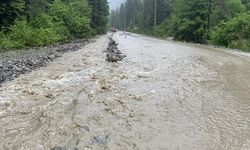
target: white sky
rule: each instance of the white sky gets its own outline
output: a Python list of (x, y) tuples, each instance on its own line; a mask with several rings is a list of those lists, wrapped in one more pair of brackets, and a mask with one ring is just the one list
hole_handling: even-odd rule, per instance
[(115, 8), (120, 6), (121, 4), (122, 3), (126, 0), (108, 0), (110, 4), (110, 9), (115, 9)]

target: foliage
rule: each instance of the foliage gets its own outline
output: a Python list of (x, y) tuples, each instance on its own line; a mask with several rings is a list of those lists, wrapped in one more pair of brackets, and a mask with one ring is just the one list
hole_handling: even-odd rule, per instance
[(107, 16), (109, 15), (109, 9), (108, 2), (105, 0), (88, 0), (89, 3), (92, 9), (91, 18), (91, 27), (95, 30), (95, 34), (102, 34), (107, 32), (107, 26), (108, 20)]
[(89, 0), (20, 0), (7, 0), (0, 3), (0, 49), (5, 49), (20, 48), (28, 46), (41, 46), (58, 42), (64, 41), (68, 41), (75, 38), (86, 38), (94, 34), (95, 32), (99, 34), (106, 32), (107, 28), (107, 21), (108, 9), (107, 0), (87, 1)]
[(222, 45), (227, 47), (239, 49), (246, 50), (250, 51), (250, 22), (249, 17), (250, 19), (250, 14), (241, 14), (234, 18), (229, 21), (220, 23), (220, 24), (215, 27), (214, 28), (211, 33), (211, 38), (210, 43), (213, 44), (218, 45)]
[(1, 0), (0, 5), (0, 29), (8, 27), (13, 24), (16, 19), (17, 18), (21, 16), (24, 12), (24, 1), (22, 0)]
[(1, 47), (8, 49), (13, 48), (21, 48), (25, 46), (40, 46), (57, 42), (62, 40), (63, 38), (60, 34), (56, 33), (53, 28), (49, 27), (50, 28), (34, 28), (27, 23), (27, 21), (17, 21), (11, 28), (11, 29), (10, 33), (5, 36), (2, 34), (1, 36), (3, 40), (2, 44), (1, 42)]
[(74, 1), (67, 3), (60, 1), (56, 1), (54, 2), (49, 10), (49, 14), (55, 18), (55, 20), (63, 22), (72, 36), (76, 38), (83, 38), (87, 37), (91, 34), (90, 21), (89, 17), (90, 17), (89, 11), (90, 11), (88, 7), (87, 2), (84, 3), (81, 1), (74, 0)]
[(176, 33), (174, 32), (177, 31), (178, 25), (178, 23), (179, 25), (181, 20), (175, 16), (170, 16), (172, 17), (168, 19), (163, 22), (154, 29), (154, 36), (165, 38), (167, 37), (171, 37), (175, 36), (172, 34)]
[[(206, 18), (207, 10), (207, 5), (206, 0), (199, 0), (201, 1), (197, 2), (194, 0), (187, 1), (185, 0), (179, 0), (175, 2), (175, 6), (176, 6), (174, 10), (175, 17), (173, 21), (177, 21), (173, 24), (177, 24), (177, 27), (173, 34), (174, 39), (179, 40), (191, 42), (195, 42), (204, 43), (205, 39), (204, 40), (207, 26), (207, 16)], [(193, 9), (196, 8), (195, 10)]]

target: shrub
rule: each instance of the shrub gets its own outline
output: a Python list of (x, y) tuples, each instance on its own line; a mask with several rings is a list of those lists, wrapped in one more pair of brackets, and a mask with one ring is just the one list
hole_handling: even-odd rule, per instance
[[(19, 42), (20, 48), (24, 46), (26, 45), (27, 41), (30, 41), (31, 39), (32, 29), (28, 24), (26, 21), (16, 21), (14, 25), (10, 28), (10, 32), (5, 36), (8, 38), (12, 41), (16, 41), (18, 44)], [(15, 48), (19, 48), (19, 47), (13, 47)]]
[(3, 51), (7, 49), (16, 48), (24, 47), (25, 46), (21, 44), (16, 41), (11, 40), (8, 36), (7, 38), (6, 35), (2, 32), (0, 32), (0, 51)]
[(250, 14), (241, 14), (236, 17), (226, 22), (221, 23), (215, 27), (213, 29), (210, 35), (211, 40), (210, 41), (211, 44), (220, 45), (226, 46), (227, 47), (240, 49), (250, 51), (250, 22), (249, 17), (250, 19)]
[(169, 32), (170, 28), (169, 21), (167, 20), (165, 21), (155, 28), (154, 33), (155, 36), (164, 38), (168, 36), (169, 36)]
[(84, 38), (90, 35), (91, 35), (92, 31), (90, 24), (89, 13), (90, 11), (87, 4), (80, 1), (74, 1), (70, 3), (67, 3), (59, 1), (55, 1), (52, 5), (49, 10), (49, 14), (54, 17), (57, 21), (62, 21), (66, 26), (71, 35), (76, 38)]
[(61, 41), (62, 41), (63, 38), (62, 38), (60, 34), (59, 35), (56, 31), (55, 32), (53, 28), (42, 28), (38, 29), (33, 29), (31, 36), (31, 39), (26, 41), (25, 45), (28, 46), (42, 46), (54, 43)]
[(155, 30), (155, 35), (161, 37), (172, 37), (176, 35), (174, 34), (178, 31), (178, 27), (180, 23), (181, 25), (181, 19), (179, 17), (172, 15), (174, 16), (170, 16), (172, 17), (166, 20), (158, 26), (157, 27)]
[(40, 46), (57, 42), (62, 40), (62, 38), (60, 34), (56, 33), (52, 27), (34, 28), (29, 24), (25, 21), (17, 21), (15, 25), (11, 28), (11, 31), (9, 35), (11, 40), (16, 41), (21, 44), (25, 46)]
[(14, 25), (10, 28), (10, 30), (7, 34), (3, 34), (2, 32), (0, 39), (1, 37), (0, 47), (4, 49), (11, 49), (22, 48), (26, 46), (41, 46), (45, 45), (50, 44), (64, 40), (64, 37), (58, 33), (51, 27), (43, 28), (39, 28), (38, 26), (35, 28), (33, 28), (29, 23), (28, 25), (27, 21), (22, 20), (20, 21), (16, 21)]
[[(35, 29), (45, 29), (49, 30), (53, 29), (52, 31), (61, 36), (59, 41), (65, 41), (69, 39), (71, 39), (71, 35), (63, 21), (55, 19), (54, 17), (47, 15), (49, 14), (42, 13), (40, 14), (31, 20), (30, 25)], [(40, 32), (39, 30), (38, 32)]]

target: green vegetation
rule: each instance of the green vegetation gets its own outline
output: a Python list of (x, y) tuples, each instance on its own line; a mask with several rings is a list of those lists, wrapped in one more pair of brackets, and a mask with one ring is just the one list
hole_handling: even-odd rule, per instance
[(88, 0), (90, 5), (92, 9), (91, 18), (91, 26), (94, 30), (94, 33), (97, 34), (102, 34), (106, 33), (108, 28), (107, 27), (108, 20), (107, 16), (109, 15), (109, 9), (107, 9), (108, 3), (106, 0)]
[(250, 50), (250, 14), (242, 14), (226, 22), (223, 22), (216, 26), (211, 33), (211, 38), (210, 43), (217, 45), (222, 45), (227, 47), (245, 50)]
[(127, 0), (120, 8), (112, 11), (111, 14), (111, 26), (137, 33), (150, 35), (164, 38), (168, 37), (172, 37), (176, 40), (199, 43), (219, 45), (243, 50), (250, 51), (250, 27), (249, 23), (250, 17), (249, 10), (250, 12), (250, 0), (139, 0), (135, 1), (131, 0)]
[(93, 35), (105, 33), (107, 30), (107, 23), (108, 9), (109, 11), (107, 0), (61, 0), (7, 0), (0, 3), (0, 49), (11, 49), (20, 48), (28, 46), (41, 46), (58, 42), (66, 42), (73, 39), (78, 38), (85, 38)]

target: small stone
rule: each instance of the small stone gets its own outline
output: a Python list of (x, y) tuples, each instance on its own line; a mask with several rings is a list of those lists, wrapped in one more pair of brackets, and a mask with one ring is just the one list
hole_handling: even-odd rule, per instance
[(89, 132), (90, 131), (89, 127), (85, 126), (81, 126), (83, 127), (80, 127), (80, 131), (83, 132)]
[(149, 78), (150, 77), (148, 73), (145, 73), (141, 72), (137, 74), (137, 77), (142, 78)]
[(109, 135), (97, 135), (99, 136), (95, 136), (93, 139), (93, 142), (99, 144), (104, 145), (108, 144), (109, 140), (110, 142)]
[(92, 74), (90, 75), (91, 79), (98, 79), (98, 78), (96, 74)]
[(72, 150), (78, 150), (77, 146), (73, 146)]
[(132, 98), (137, 101), (142, 101), (143, 99), (143, 97), (141, 96), (133, 96)]
[(109, 88), (106, 80), (104, 79), (100, 79), (99, 82), (100, 88), (103, 89), (108, 89)]
[(54, 55), (49, 55), (49, 59), (55, 59), (56, 56)]
[(52, 150), (66, 150), (66, 149), (65, 145), (64, 147), (57, 146), (51, 149)]
[(46, 96), (44, 97), (49, 98), (54, 98), (54, 95), (50, 93), (44, 95)]

